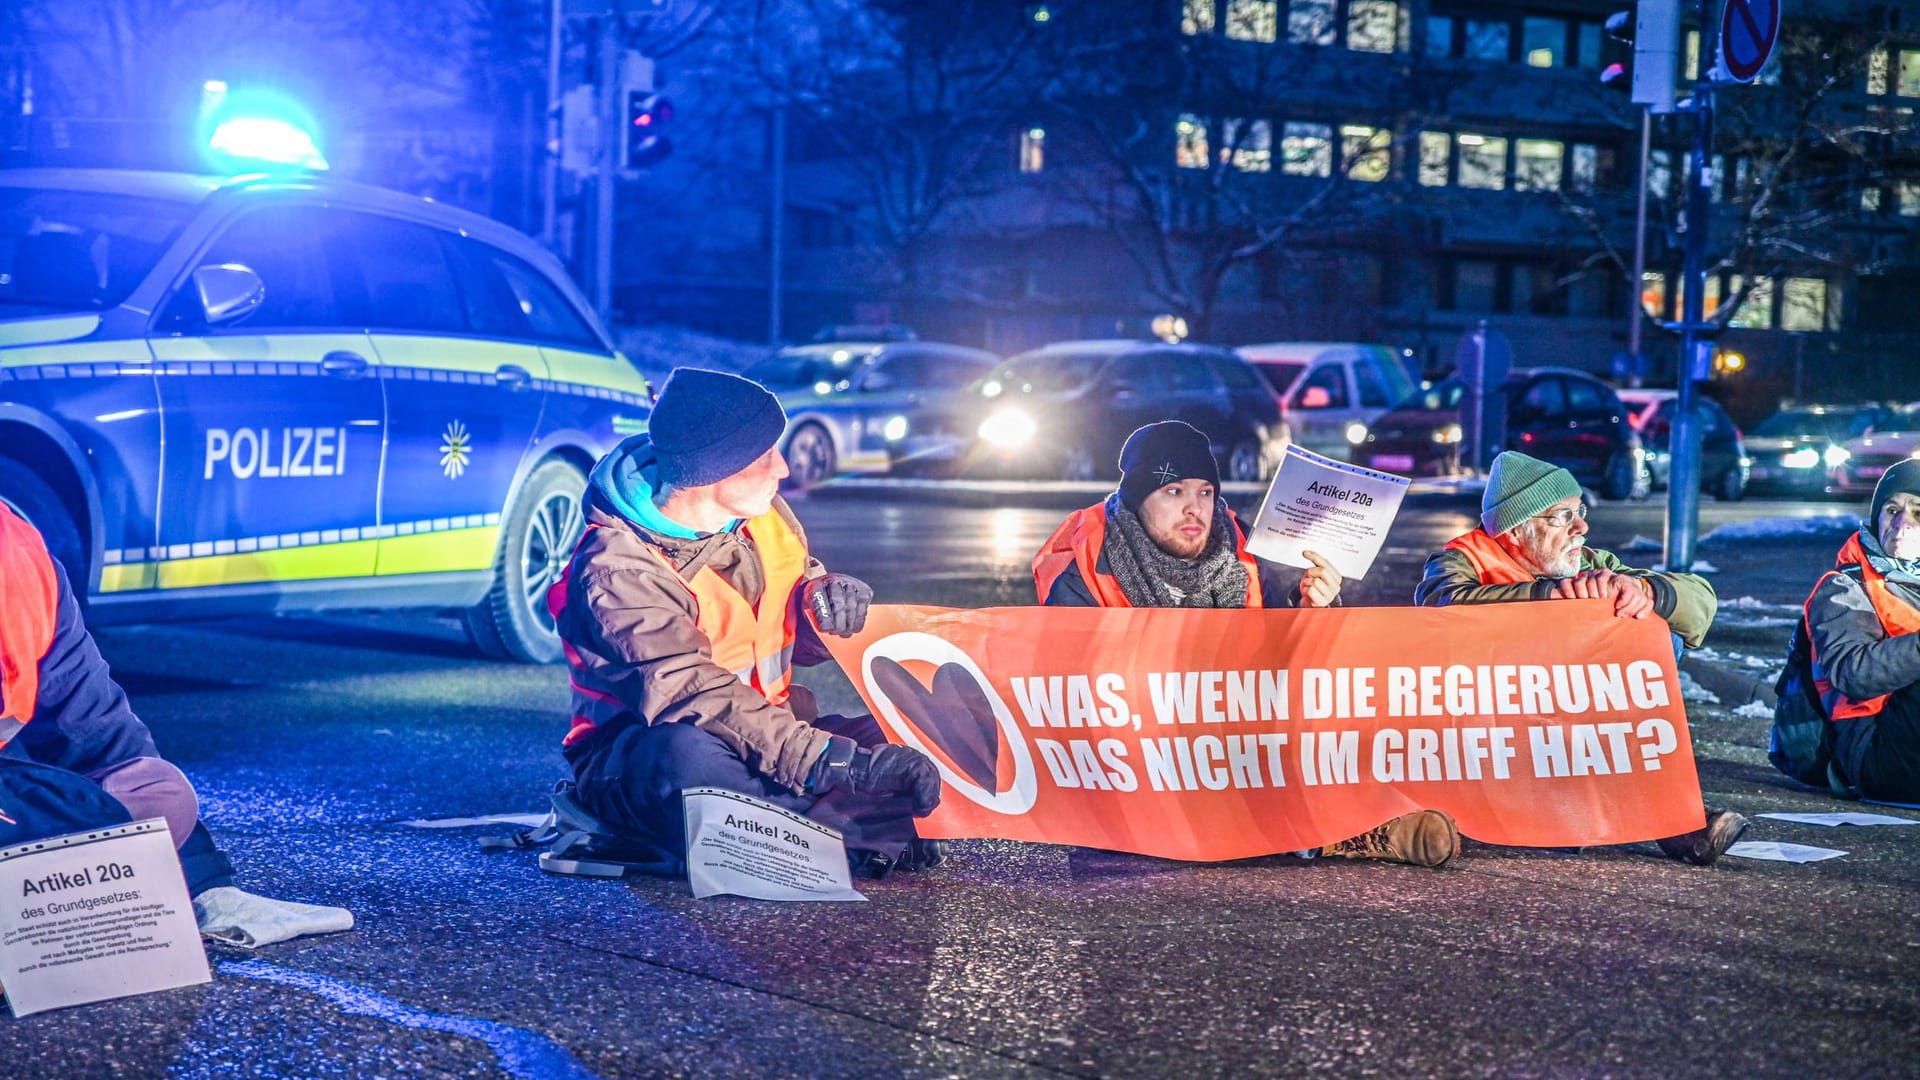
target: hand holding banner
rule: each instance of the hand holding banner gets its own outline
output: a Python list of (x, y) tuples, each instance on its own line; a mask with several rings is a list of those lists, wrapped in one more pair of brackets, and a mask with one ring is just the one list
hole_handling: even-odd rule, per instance
[(875, 606), (861, 634), (827, 642), (891, 738), (932, 756), (950, 792), (920, 831), (928, 837), (999, 837), (1099, 847), (1182, 859), (1223, 860), (1319, 847), (1418, 808), (1445, 809), (1472, 837), (1496, 843), (1549, 846), (1621, 843), (1684, 833), (1704, 823), (1670, 640), (1660, 620), (1615, 619), (1604, 600), (1436, 609), (1222, 610), (1039, 608), (963, 609)]

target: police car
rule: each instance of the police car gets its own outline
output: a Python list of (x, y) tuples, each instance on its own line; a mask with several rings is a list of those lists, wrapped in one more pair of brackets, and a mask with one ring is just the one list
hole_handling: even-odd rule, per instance
[(92, 622), (341, 607), (463, 608), (474, 640), (489, 655), (548, 662), (560, 652), (542, 594), (565, 563), (581, 526), (580, 500), (591, 464), (627, 434), (644, 429), (651, 396), (642, 374), (618, 353), (554, 258), (524, 236), (491, 220), (419, 199), (309, 173), (232, 179), (117, 170), (0, 170), (0, 495), (37, 526), (87, 597)]

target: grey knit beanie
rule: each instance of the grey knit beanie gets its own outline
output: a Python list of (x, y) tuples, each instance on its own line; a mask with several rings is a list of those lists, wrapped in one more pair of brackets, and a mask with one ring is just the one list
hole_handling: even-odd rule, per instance
[(1483, 497), (1481, 521), (1484, 532), (1497, 537), (1566, 498), (1582, 496), (1583, 490), (1568, 470), (1515, 451), (1505, 451), (1494, 458)]
[(1911, 458), (1896, 464), (1885, 471), (1876, 485), (1871, 501), (1867, 520), (1869, 533), (1878, 537), (1881, 524), (1881, 515), (1886, 502), (1893, 494), (1900, 493), (1920, 495), (1920, 461)]
[(668, 375), (649, 419), (649, 435), (656, 457), (659, 480), (674, 487), (696, 487), (723, 480), (749, 465), (777, 443), (785, 430), (786, 416), (776, 396), (757, 383), (737, 375), (695, 368), (677, 368)]

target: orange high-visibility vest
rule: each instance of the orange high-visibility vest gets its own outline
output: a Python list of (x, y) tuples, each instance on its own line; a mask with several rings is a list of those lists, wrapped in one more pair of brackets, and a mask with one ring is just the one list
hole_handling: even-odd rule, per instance
[[(1857, 566), (1861, 572), (1861, 581), (1882, 627), (1890, 637), (1913, 633), (1920, 628), (1920, 612), (1901, 600), (1891, 592), (1883, 575), (1872, 566), (1856, 531), (1843, 546), (1836, 558), (1836, 568), (1822, 577), (1807, 600), (1804, 610), (1809, 614), (1814, 597), (1826, 580), (1842, 572), (1844, 568)], [(1874, 715), (1882, 711), (1889, 695), (1883, 695), (1862, 701), (1851, 699), (1834, 688), (1824, 676), (1816, 654), (1813, 666), (1815, 688), (1830, 718), (1838, 720)]]
[[(1105, 503), (1101, 503), (1074, 512), (1056, 529), (1033, 559), (1032, 566), (1039, 602), (1044, 605), (1055, 582), (1069, 565), (1077, 565), (1081, 575), (1099, 606), (1111, 608), (1132, 607), (1115, 577), (1096, 569), (1105, 540), (1107, 519)], [(1248, 573), (1246, 608), (1261, 608), (1263, 603), (1257, 559), (1246, 551), (1244, 536), (1236, 520), (1230, 519), (1238, 559)]]
[(1538, 574), (1482, 529), (1474, 529), (1448, 542), (1444, 549), (1463, 553), (1476, 570), (1483, 585), (1506, 585), (1532, 582), (1538, 578)]
[(0, 501), (0, 746), (4, 746), (32, 719), (37, 701), (40, 664), (52, 645), (58, 617), (58, 583), (54, 563), (38, 531)]
[(702, 566), (690, 579), (683, 577), (664, 554), (649, 544), (648, 548), (691, 591), (697, 603), (697, 625), (711, 643), (714, 660), (775, 704), (784, 704), (788, 697), (797, 620), (791, 597), (805, 576), (808, 549), (777, 511), (771, 510), (742, 524), (739, 531), (750, 540), (761, 564), (764, 585), (757, 610), (729, 583), (709, 567)]

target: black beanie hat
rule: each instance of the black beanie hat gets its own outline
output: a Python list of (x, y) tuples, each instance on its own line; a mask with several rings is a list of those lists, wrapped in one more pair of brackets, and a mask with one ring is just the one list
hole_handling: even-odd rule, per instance
[(1143, 500), (1155, 490), (1183, 479), (1202, 479), (1218, 487), (1219, 475), (1208, 437), (1197, 429), (1181, 421), (1164, 421), (1140, 427), (1130, 435), (1122, 448), (1119, 461), (1121, 476), (1118, 493), (1124, 506), (1137, 513)]
[(649, 419), (649, 437), (656, 455), (659, 481), (675, 487), (703, 486), (726, 478), (751, 464), (781, 439), (787, 419), (777, 397), (754, 381), (724, 372), (682, 367), (669, 373)]
[(1897, 493), (1920, 495), (1920, 460), (1909, 458), (1887, 469), (1878, 482), (1872, 497), (1867, 523), (1869, 534), (1877, 538), (1881, 527), (1881, 515), (1885, 504), (1890, 497)]

